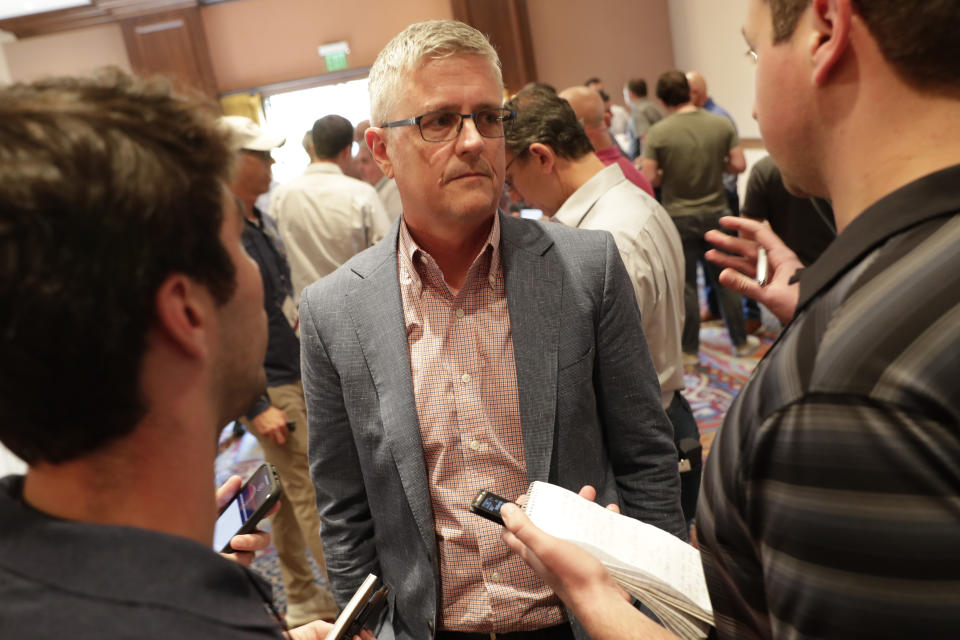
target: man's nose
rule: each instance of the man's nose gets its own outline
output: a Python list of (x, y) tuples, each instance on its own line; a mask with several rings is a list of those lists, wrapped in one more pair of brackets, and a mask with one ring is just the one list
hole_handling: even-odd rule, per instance
[(458, 145), (467, 150), (473, 151), (478, 148), (482, 149), (484, 142), (483, 136), (481, 136), (473, 118), (464, 118), (462, 123), (460, 132), (458, 136)]

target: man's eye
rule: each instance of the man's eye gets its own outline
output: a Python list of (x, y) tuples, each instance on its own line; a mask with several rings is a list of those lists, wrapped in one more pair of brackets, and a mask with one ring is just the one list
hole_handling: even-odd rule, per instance
[(491, 125), (495, 125), (499, 124), (502, 120), (501, 113), (494, 111), (486, 111), (484, 112), (480, 112), (477, 116), (481, 120), (483, 124)]
[(433, 114), (423, 120), (421, 124), (430, 128), (441, 129), (448, 128), (455, 125), (458, 117), (456, 114), (444, 112), (442, 113)]

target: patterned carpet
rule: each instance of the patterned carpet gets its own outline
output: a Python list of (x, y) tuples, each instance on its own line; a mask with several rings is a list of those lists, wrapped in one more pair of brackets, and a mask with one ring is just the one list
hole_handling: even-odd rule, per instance
[(774, 331), (764, 328), (757, 335), (761, 342), (760, 348), (749, 358), (734, 357), (726, 328), (720, 320), (705, 323), (701, 326), (700, 363), (695, 367), (686, 367), (684, 372), (685, 388), (683, 393), (693, 410), (700, 431), (702, 444), (706, 455), (733, 399), (750, 376), (760, 359), (769, 349), (776, 335)]
[[(738, 358), (732, 355), (730, 342), (725, 328), (720, 321), (704, 323), (701, 328), (700, 364), (695, 367), (687, 367), (685, 371), (686, 388), (684, 394), (693, 409), (701, 434), (701, 440), (706, 454), (732, 400), (748, 378), (759, 360), (772, 344), (774, 333), (766, 330), (760, 334), (761, 348), (750, 358)], [(227, 427), (221, 435), (222, 449), (216, 460), (216, 477), (219, 485), (234, 473), (247, 478), (263, 461), (262, 450), (254, 437), (247, 433), (238, 439), (231, 439), (232, 427)], [(271, 546), (257, 556), (251, 567), (273, 585), (275, 602), (279, 612), (284, 612), (286, 607), (285, 594), (275, 549)], [(314, 573), (318, 583), (323, 583), (315, 564)], [(269, 523), (265, 522), (261, 527), (269, 531)]]

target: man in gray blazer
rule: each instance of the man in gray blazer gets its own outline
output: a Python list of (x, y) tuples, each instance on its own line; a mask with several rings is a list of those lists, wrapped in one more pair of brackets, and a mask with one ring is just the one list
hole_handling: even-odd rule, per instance
[(574, 490), (593, 484), (602, 503), (618, 503), (623, 512), (684, 537), (675, 447), (628, 277), (611, 235), (513, 219), (497, 213), (505, 169), (503, 134), (514, 114), (502, 108), (503, 85), (496, 53), (479, 31), (455, 21), (434, 21), (413, 25), (390, 41), (369, 72), (373, 123), (365, 138), (384, 174), (396, 179), (405, 211), (386, 238), (304, 292), (301, 304), (302, 364), (310, 427), (310, 451), (332, 591), (342, 605), (369, 572), (379, 575), (392, 590), (379, 637), (459, 639), (507, 633), (510, 638), (574, 638), (568, 615), (554, 593), (502, 543), (500, 527), (468, 513), (469, 498), (486, 488), (513, 500), (534, 480), (548, 481)]

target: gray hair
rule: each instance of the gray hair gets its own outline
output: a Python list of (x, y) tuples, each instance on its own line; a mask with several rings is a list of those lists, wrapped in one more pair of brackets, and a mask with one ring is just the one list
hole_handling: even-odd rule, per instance
[(462, 22), (451, 20), (433, 20), (413, 24), (393, 38), (381, 51), (370, 70), (368, 84), (371, 101), (371, 119), (377, 126), (387, 122), (391, 111), (399, 96), (404, 75), (418, 67), (428, 59), (438, 59), (456, 55), (478, 55), (488, 60), (501, 89), (503, 84), (499, 58), (486, 36), (474, 28)]

